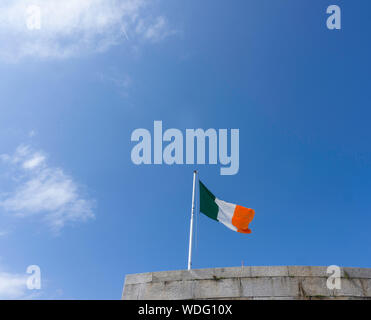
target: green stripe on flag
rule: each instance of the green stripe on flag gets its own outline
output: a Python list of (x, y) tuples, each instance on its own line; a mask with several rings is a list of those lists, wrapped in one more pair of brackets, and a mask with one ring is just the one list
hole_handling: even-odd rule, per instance
[(219, 208), (215, 202), (215, 197), (206, 187), (200, 180), (199, 182), (200, 202), (200, 212), (217, 221), (219, 221), (217, 219)]

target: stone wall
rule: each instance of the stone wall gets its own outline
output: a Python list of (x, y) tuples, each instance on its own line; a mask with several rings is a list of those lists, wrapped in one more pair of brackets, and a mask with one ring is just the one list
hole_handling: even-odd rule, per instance
[(190, 299), (371, 299), (371, 268), (341, 268), (341, 289), (328, 290), (326, 283), (328, 278), (327, 267), (301, 266), (268, 266), (256, 267), (245, 267), (221, 268), (168, 271), (126, 275), (122, 299), (139, 300), (163, 299), (167, 300)]

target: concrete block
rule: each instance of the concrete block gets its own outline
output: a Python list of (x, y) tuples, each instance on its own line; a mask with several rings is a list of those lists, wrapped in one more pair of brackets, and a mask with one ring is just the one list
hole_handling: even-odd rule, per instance
[(142, 299), (141, 292), (141, 290), (143, 286), (143, 284), (125, 284), (122, 296), (123, 301), (124, 300), (138, 300)]
[(142, 292), (141, 299), (146, 300), (182, 300), (182, 299), (186, 300), (193, 299), (193, 281), (172, 281), (168, 282), (164, 282), (155, 282), (147, 283), (143, 291)]
[(327, 271), (327, 267), (319, 266), (288, 266), (288, 275), (294, 277), (303, 277), (301, 276), (310, 277), (326, 277), (330, 276), (326, 273)]
[(367, 268), (355, 268), (345, 267), (347, 268), (342, 268), (343, 272), (343, 277), (346, 278), (360, 278), (371, 279), (371, 269)]
[(309, 276), (307, 277), (298, 277), (298, 295), (305, 298), (306, 297), (316, 297), (320, 298), (326, 296), (332, 296), (333, 292), (327, 288), (327, 277), (317, 277)]
[(371, 299), (371, 269), (353, 268), (341, 268), (341, 290), (328, 290), (327, 281), (330, 274), (327, 274), (327, 267), (297, 266), (275, 266), (257, 267), (248, 267), (224, 268), (182, 270), (126, 275), (122, 299), (163, 299), (168, 300), (187, 299), (241, 299), (245, 300), (264, 299)]
[(214, 276), (217, 278), (237, 278), (250, 277), (251, 275), (251, 268), (253, 267), (246, 266), (245, 267), (241, 267), (223, 268), (218, 268), (214, 269)]
[(138, 274), (132, 274), (126, 275), (125, 280), (125, 285), (128, 285), (142, 283), (151, 282), (152, 280), (152, 273), (142, 273)]
[(194, 291), (194, 295), (195, 299), (203, 299), (210, 298), (208, 299), (221, 298), (230, 298), (237, 297), (241, 296), (240, 281), (237, 277), (233, 279), (209, 280), (203, 280), (195, 281)]
[(245, 278), (241, 279), (242, 289), (242, 297), (272, 297), (276, 296), (281, 297), (290, 297), (298, 295), (298, 279), (291, 278), (287, 277), (259, 277), (255, 278)]
[(370, 296), (371, 291), (370, 284), (371, 286), (371, 281), (367, 279), (358, 279), (352, 278), (346, 279), (342, 278), (341, 281), (341, 289), (339, 290), (336, 289), (332, 290), (334, 296), (350, 296), (355, 297)]
[(169, 271), (155, 272), (152, 277), (154, 282), (165, 281), (170, 281), (193, 280), (199, 280), (214, 279), (215, 277), (215, 271), (216, 269), (211, 268), (209, 269), (197, 269), (185, 270)]
[(217, 269), (211, 268), (209, 269), (192, 269), (188, 271), (188, 270), (184, 272), (185, 279), (196, 280), (203, 280), (214, 279), (215, 277), (215, 270)]
[(173, 281), (179, 281), (184, 280), (185, 276), (185, 271), (183, 270), (178, 270), (174, 271), (169, 271), (153, 272), (152, 275), (152, 281), (154, 282)]
[(288, 276), (288, 267), (286, 266), (252, 266), (251, 269), (251, 277), (271, 277), (284, 276)]

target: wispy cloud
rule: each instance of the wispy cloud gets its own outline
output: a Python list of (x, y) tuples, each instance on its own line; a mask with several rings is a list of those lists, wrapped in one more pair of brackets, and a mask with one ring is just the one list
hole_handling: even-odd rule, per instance
[[(7, 300), (11, 299), (24, 300), (39, 299), (43, 297), (45, 292), (42, 287), (38, 288), (38, 289), (34, 287), (30, 288), (29, 283), (34, 284), (34, 279), (30, 279), (30, 277), (35, 277), (35, 274), (27, 273), (27, 268), (24, 273), (16, 273), (8, 270), (4, 268), (4, 266), (0, 264), (0, 300)], [(42, 286), (49, 281), (46, 280), (41, 280), (40, 278)]]
[(3, 272), (0, 269), (0, 299), (21, 299), (25, 297), (27, 293), (27, 277), (26, 275)]
[[(7, 61), (17, 61), (24, 57), (53, 58), (65, 58), (93, 52), (103, 52), (114, 46), (125, 42), (143, 39), (153, 41), (159, 41), (174, 33), (169, 26), (164, 16), (154, 17), (148, 14), (149, 0), (34, 0), (2, 0), (0, 6), (0, 40), (2, 44), (0, 48), (0, 58)], [(35, 24), (36, 19), (40, 22)]]
[(114, 88), (118, 91), (120, 95), (124, 97), (128, 97), (130, 89), (132, 85), (132, 78), (127, 74), (123, 74), (114, 69), (110, 70), (112, 71), (106, 71), (105, 73), (101, 73), (97, 74), (99, 80), (105, 83), (107, 83), (114, 86)]
[(94, 218), (93, 207), (93, 201), (85, 199), (82, 195), (77, 183), (60, 168), (50, 167), (47, 162), (47, 157), (44, 151), (32, 149), (29, 145), (22, 145), (18, 147), (13, 155), (4, 154), (0, 156), (1, 160), (11, 166), (15, 176), (16, 185), (13, 191), (4, 193), (0, 198), (0, 208), (3, 208), (6, 212), (11, 213), (18, 217), (29, 217), (33, 216), (40, 217), (47, 222), (53, 231), (58, 232), (67, 224), (84, 221)]
[(169, 28), (167, 20), (165, 16), (160, 16), (149, 22), (147, 19), (140, 19), (136, 27), (136, 32), (141, 35), (146, 39), (155, 42), (157, 42), (177, 33), (177, 31)]

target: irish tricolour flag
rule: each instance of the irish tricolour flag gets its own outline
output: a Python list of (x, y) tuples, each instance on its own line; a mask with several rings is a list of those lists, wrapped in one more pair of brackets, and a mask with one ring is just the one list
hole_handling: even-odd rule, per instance
[(214, 196), (206, 187), (201, 181), (199, 181), (200, 203), (200, 212), (213, 219), (222, 223), (229, 228), (234, 231), (242, 233), (251, 233), (251, 230), (249, 228), (249, 223), (253, 220), (255, 212), (251, 209), (241, 206), (229, 203), (219, 199)]

